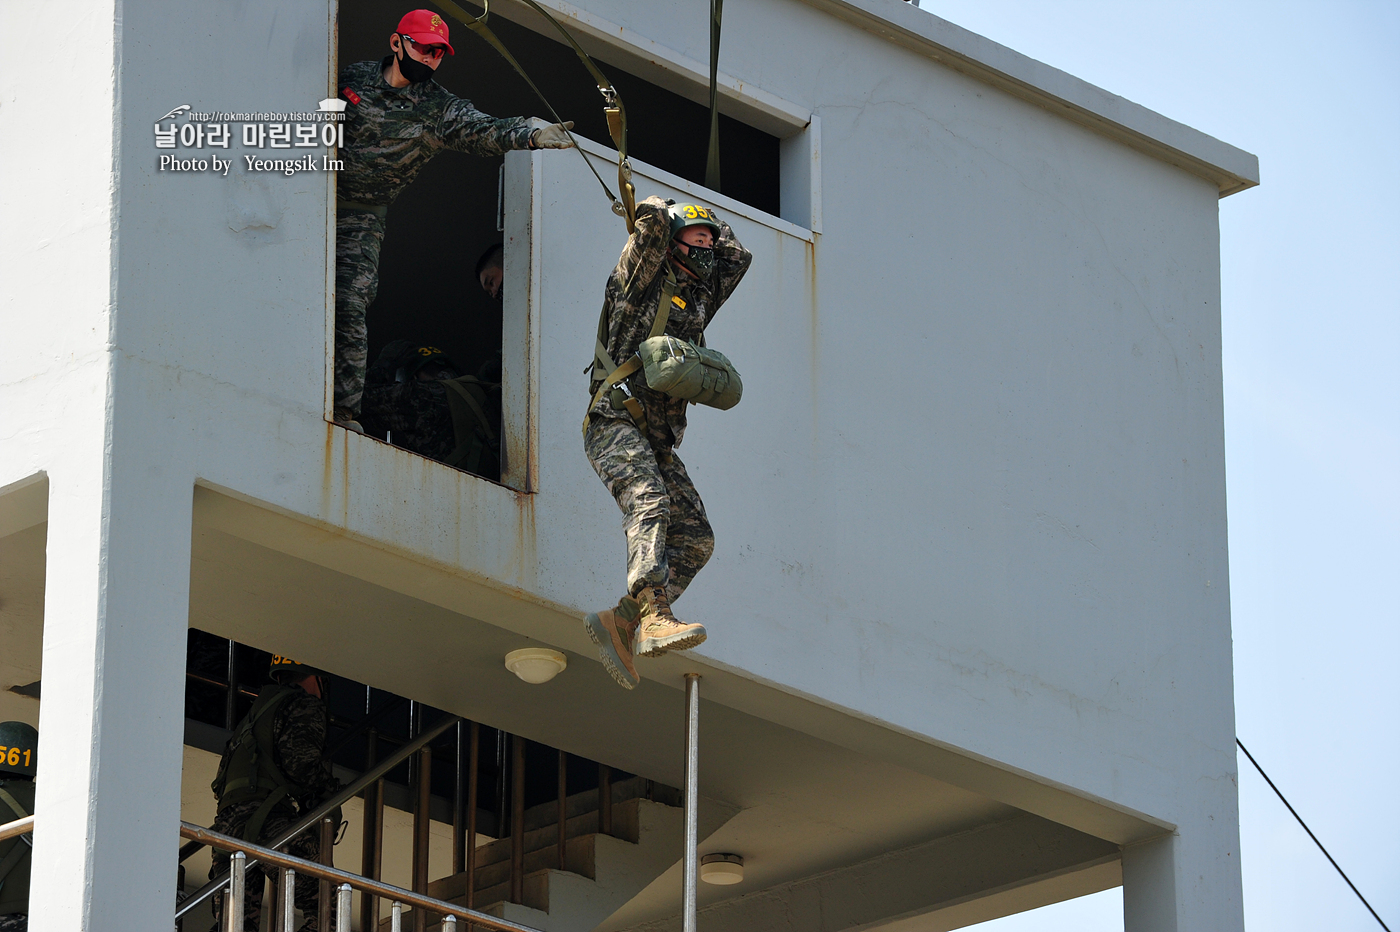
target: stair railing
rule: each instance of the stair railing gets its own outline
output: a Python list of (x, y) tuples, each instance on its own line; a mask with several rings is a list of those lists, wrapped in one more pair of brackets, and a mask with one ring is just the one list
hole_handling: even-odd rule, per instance
[(391, 929), (400, 932), (402, 909), (411, 906), (419, 915), (436, 914), (443, 916), (443, 932), (456, 932), (460, 920), (472, 926), (503, 932), (540, 932), (535, 929), (380, 881), (364, 877), (232, 837), (183, 821), (179, 832), (182, 837), (231, 853), (231, 871), (217, 886), (228, 890), (223, 918), (224, 930), (241, 930), (243, 926), (243, 904), (246, 873), (254, 864), (262, 863), (279, 869), (280, 879), (280, 927), (273, 932), (290, 932), (294, 929), (293, 882), (296, 874), (308, 875), (336, 886), (335, 932), (351, 932), (351, 894), (354, 890), (391, 901)]

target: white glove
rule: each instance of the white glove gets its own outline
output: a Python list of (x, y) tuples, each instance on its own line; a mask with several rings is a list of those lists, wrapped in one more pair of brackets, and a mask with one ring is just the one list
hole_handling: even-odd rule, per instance
[(531, 149), (564, 149), (573, 147), (574, 143), (567, 131), (573, 128), (574, 122), (570, 121), (560, 124), (553, 124), (537, 117), (532, 117), (532, 130), (529, 140)]

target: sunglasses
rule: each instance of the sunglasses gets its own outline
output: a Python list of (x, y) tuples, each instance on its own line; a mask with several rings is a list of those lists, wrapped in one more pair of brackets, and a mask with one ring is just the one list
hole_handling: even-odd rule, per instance
[(418, 42), (409, 36), (400, 34), (400, 38), (412, 48), (425, 58), (429, 60), (440, 60), (446, 53), (446, 46), (441, 44), (423, 44)]

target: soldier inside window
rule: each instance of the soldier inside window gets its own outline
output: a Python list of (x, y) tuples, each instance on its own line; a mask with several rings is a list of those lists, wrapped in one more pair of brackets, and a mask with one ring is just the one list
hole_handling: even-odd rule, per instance
[(339, 154), (344, 163), (337, 180), (336, 308), (333, 418), (337, 424), (358, 431), (366, 373), (368, 343), (365, 316), (377, 293), (379, 261), (389, 206), (436, 154), (449, 149), (485, 156), (499, 156), (512, 149), (569, 148), (574, 144), (567, 130), (573, 123), (550, 124), (536, 118), (516, 117), (497, 119), (475, 109), (468, 100), (456, 97), (432, 79), (445, 57), (453, 54), (448, 27), (439, 15), (426, 9), (406, 13), (389, 39), (391, 54), (382, 60), (353, 63), (342, 69), (339, 78), (340, 94), (347, 102), (344, 146)]
[[(323, 673), (287, 657), (274, 657), (268, 674), (275, 683), (262, 689), (247, 716), (233, 729), (212, 788), (219, 801), (214, 831), (258, 844), (271, 845), (320, 804), (340, 789), (325, 755), (330, 713), (323, 697)], [(295, 884), (294, 903), (305, 915), (300, 932), (319, 932), (318, 900), (319, 882), (315, 877), (298, 874)], [(264, 886), (261, 875), (251, 875), (245, 887), (244, 930), (254, 932), (259, 929)], [(289, 841), (282, 849), (291, 855), (318, 862), (320, 855), (320, 830), (314, 827)], [(230, 852), (214, 849), (212, 876), (228, 872)], [(223, 915), (225, 891), (214, 896), (215, 932), (225, 929)], [(275, 868), (265, 866), (265, 873), (272, 878)], [(339, 824), (339, 809), (329, 815)]]
[(475, 375), (465, 374), (440, 348), (398, 339), (386, 345), (366, 375), (362, 418), (366, 432), (410, 451), (495, 481), (500, 478), (500, 358), (488, 359)]
[[(0, 722), (0, 825), (33, 815), (36, 790), (34, 780), (37, 764), (37, 729), (21, 721)], [(0, 932), (25, 932), (28, 928), (29, 895), (32, 858), (32, 835), (27, 834), (0, 842)]]

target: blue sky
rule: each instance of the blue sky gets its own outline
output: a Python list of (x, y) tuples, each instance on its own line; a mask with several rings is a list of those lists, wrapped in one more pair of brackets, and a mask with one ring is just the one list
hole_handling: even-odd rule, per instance
[[(1400, 2), (1336, 0), (1327, 3), (1161, 0), (923, 0), (923, 9), (1260, 156), (1262, 185), (1221, 202), (1224, 372), (1237, 733), (1389, 925), (1400, 931), (1400, 603), (1400, 297)], [(1241, 754), (1240, 763), (1241, 850), (1247, 928), (1272, 932), (1344, 932), (1380, 929)], [(1124, 928), (1117, 890), (978, 926), (979, 932), (1115, 932)]]

